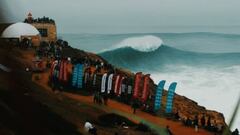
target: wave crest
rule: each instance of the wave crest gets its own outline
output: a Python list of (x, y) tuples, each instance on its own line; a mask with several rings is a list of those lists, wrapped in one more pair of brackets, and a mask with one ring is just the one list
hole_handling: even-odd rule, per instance
[(115, 49), (120, 48), (130, 47), (136, 50), (143, 52), (149, 52), (154, 51), (160, 47), (163, 43), (162, 39), (161, 39), (158, 37), (150, 35), (146, 35), (148, 36), (134, 37), (126, 38), (116, 45)]

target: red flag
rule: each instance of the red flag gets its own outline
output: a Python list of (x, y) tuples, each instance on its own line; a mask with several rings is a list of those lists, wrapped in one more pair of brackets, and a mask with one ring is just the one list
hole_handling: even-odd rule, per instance
[(56, 60), (55, 62), (54, 60), (51, 65), (50, 77), (51, 76), (52, 78), (54, 70), (57, 64)]
[(114, 93), (117, 94), (118, 90), (118, 86), (120, 78), (120, 75), (117, 75), (115, 82)]
[(146, 101), (149, 94), (149, 88), (150, 74), (148, 74), (144, 76), (144, 82), (142, 95), (141, 99), (143, 103), (144, 102)]
[(64, 65), (64, 61), (62, 60), (60, 64), (60, 69), (59, 76), (59, 80), (62, 81), (63, 79)]
[(68, 70), (68, 65), (67, 61), (64, 61), (64, 65), (63, 76), (63, 81), (67, 82), (68, 78), (68, 72), (67, 68)]
[(139, 94), (138, 95), (140, 88), (140, 84), (142, 76), (142, 72), (137, 72), (139, 73), (136, 73), (135, 77), (134, 90), (133, 97), (134, 99), (138, 98)]

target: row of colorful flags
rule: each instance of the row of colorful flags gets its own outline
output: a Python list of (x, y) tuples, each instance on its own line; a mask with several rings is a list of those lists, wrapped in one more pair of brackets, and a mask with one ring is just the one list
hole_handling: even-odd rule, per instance
[[(150, 74), (143, 75), (142, 72), (138, 72), (135, 76), (133, 91), (131, 91), (132, 97), (134, 99), (138, 99), (143, 103), (148, 99), (149, 95)], [(109, 74), (105, 73), (102, 77), (101, 82), (101, 93), (105, 93), (109, 94), (112, 90), (116, 95), (121, 95), (121, 93), (125, 91), (122, 89), (123, 81), (124, 79), (128, 79), (123, 76), (119, 75)], [(60, 80), (67, 80), (67, 61), (61, 61), (59, 62), (53, 62), (51, 69), (51, 76), (52, 76), (59, 79)], [(74, 67), (72, 74), (72, 86), (80, 89), (83, 88), (83, 84), (84, 68), (83, 64), (75, 64)], [(154, 110), (156, 112), (162, 109), (162, 100), (163, 92), (166, 81), (162, 79), (158, 84), (155, 95)], [(165, 111), (167, 113), (171, 113), (173, 108), (173, 101), (176, 88), (177, 84), (178, 83), (175, 82), (171, 83), (168, 89), (166, 106)], [(55, 69), (58, 65), (59, 66), (60, 70), (55, 70)]]

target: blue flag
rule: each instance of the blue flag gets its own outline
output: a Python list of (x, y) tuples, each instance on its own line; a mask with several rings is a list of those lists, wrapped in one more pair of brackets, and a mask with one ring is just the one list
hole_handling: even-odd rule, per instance
[(83, 88), (83, 72), (84, 68), (83, 70), (83, 64), (78, 64), (78, 70), (77, 77), (78, 75), (77, 84), (77, 88)]
[(155, 98), (154, 111), (157, 112), (161, 107), (162, 96), (164, 87), (166, 81), (164, 80), (163, 80), (159, 82), (156, 92)]
[(72, 75), (72, 85), (73, 87), (77, 87), (77, 82), (78, 76), (77, 75), (78, 69), (78, 65), (74, 65), (74, 69)]
[(81, 64), (76, 64), (74, 67), (72, 78), (72, 85), (73, 87), (82, 88), (83, 86), (82, 82), (83, 84), (83, 65)]
[(169, 86), (167, 98), (166, 109), (166, 113), (171, 113), (172, 112), (173, 104), (173, 100), (175, 91), (177, 84), (178, 83), (174, 82), (173, 83), (172, 82), (170, 86)]

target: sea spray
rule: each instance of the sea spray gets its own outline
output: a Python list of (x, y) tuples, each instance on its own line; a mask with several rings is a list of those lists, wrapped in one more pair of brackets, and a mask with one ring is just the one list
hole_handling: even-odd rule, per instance
[[(215, 67), (201, 68), (187, 66), (183, 65), (184, 66), (178, 65), (168, 65), (169, 72), (150, 72), (152, 77), (156, 83), (160, 80), (168, 80), (164, 87), (168, 88), (171, 82), (175, 81), (179, 83), (177, 93), (185, 96), (196, 101), (201, 105), (206, 107), (208, 109), (216, 110), (223, 113), (227, 121), (229, 121), (237, 99), (240, 92), (239, 87), (240, 89), (240, 82), (239, 78), (240, 74), (240, 65), (238, 66), (224, 67), (216, 69)], [(233, 127), (235, 128), (240, 126), (240, 114), (237, 114), (236, 120)], [(174, 72), (170, 72), (177, 67), (182, 71)]]
[(132, 37), (125, 39), (116, 45), (115, 48), (121, 48), (130, 47), (136, 50), (143, 52), (149, 52), (154, 51), (160, 47), (163, 43), (162, 39), (161, 39), (158, 37), (150, 35), (146, 35), (148, 36), (136, 37)]

